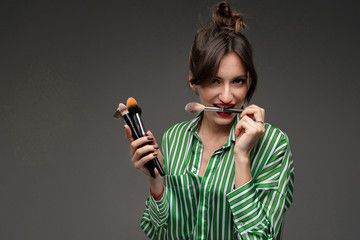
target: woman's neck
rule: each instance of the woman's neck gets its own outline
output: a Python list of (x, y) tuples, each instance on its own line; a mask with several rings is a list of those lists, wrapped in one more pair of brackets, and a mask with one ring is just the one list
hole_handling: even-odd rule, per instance
[(217, 124), (212, 121), (208, 121), (210, 120), (204, 115), (201, 120), (201, 122), (199, 130), (199, 134), (203, 135), (204, 136), (215, 136), (219, 137), (228, 136), (232, 127), (233, 123), (229, 125), (221, 125)]

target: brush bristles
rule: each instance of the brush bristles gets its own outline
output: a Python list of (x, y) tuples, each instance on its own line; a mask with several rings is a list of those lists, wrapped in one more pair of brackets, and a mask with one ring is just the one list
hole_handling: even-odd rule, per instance
[(126, 104), (120, 103), (119, 106), (119, 111), (121, 115), (121, 116), (125, 116), (124, 115), (129, 113), (129, 112), (126, 106), (124, 105)]
[(123, 118), (120, 112), (119, 111), (118, 109), (113, 116), (115, 118), (119, 120), (123, 120)]
[(127, 108), (129, 109), (131, 107), (137, 106), (137, 102), (133, 97), (129, 97), (131, 98), (128, 98), (126, 105)]
[(192, 113), (197, 113), (203, 111), (205, 107), (204, 105), (194, 102), (192, 102), (188, 103), (185, 107), (185, 110)]
[(129, 99), (128, 97), (127, 103), (126, 105), (130, 114), (131, 115), (137, 114), (135, 113), (141, 114), (141, 109), (137, 104), (136, 100), (134, 98), (130, 97)]

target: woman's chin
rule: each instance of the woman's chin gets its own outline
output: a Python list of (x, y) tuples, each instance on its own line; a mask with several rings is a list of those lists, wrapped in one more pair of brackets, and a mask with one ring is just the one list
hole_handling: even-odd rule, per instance
[(217, 125), (224, 126), (232, 126), (233, 123), (236, 115), (234, 114), (222, 113), (216, 112), (216, 118), (215, 116), (214, 121)]

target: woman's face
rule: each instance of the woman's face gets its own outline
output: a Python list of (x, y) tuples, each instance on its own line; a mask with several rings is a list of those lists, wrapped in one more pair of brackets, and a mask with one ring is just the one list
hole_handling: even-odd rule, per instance
[[(247, 73), (247, 72), (240, 58), (234, 53), (228, 53), (221, 59), (216, 77), (209, 82), (211, 83), (204, 85), (190, 85), (199, 95), (200, 101), (203, 105), (212, 107), (235, 108), (239, 108), (243, 105), (248, 89)], [(236, 115), (227, 113), (204, 111), (204, 120), (210, 121), (213, 124), (225, 126), (231, 126)]]

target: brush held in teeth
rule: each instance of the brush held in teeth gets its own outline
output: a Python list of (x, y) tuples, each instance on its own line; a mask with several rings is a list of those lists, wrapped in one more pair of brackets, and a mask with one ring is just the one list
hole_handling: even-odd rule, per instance
[(185, 110), (192, 113), (197, 113), (203, 111), (212, 111), (228, 113), (240, 113), (244, 110), (242, 109), (226, 108), (208, 107), (205, 106), (199, 103), (194, 102), (190, 102), (185, 106)]
[(219, 108), (222, 110), (219, 112), (230, 113), (242, 113), (243, 111), (243, 109), (229, 108)]

